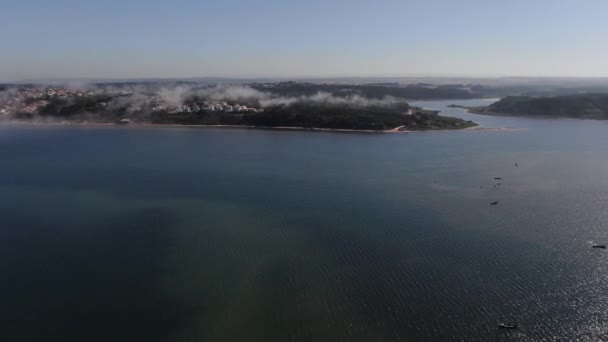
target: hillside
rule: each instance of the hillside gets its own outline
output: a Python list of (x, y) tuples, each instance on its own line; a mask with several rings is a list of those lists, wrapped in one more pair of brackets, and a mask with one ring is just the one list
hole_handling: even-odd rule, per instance
[(194, 124), (213, 125), (221, 124), (226, 125), (240, 125), (262, 127), (294, 127), (317, 128), (363, 130), (387, 130), (402, 126), (408, 130), (426, 130), (459, 129), (476, 126), (475, 123), (456, 118), (441, 116), (436, 113), (413, 108), (411, 114), (404, 114), (410, 107), (404, 103), (398, 106), (367, 107), (347, 106), (341, 106), (325, 104), (298, 103), (287, 106), (277, 106), (269, 107), (262, 113), (251, 115), (212, 114), (182, 113), (169, 114), (163, 113), (153, 113), (151, 122), (155, 123), (168, 124), (181, 124), (190, 125)]
[(327, 93), (338, 96), (358, 95), (367, 98), (381, 99), (388, 96), (403, 99), (418, 99), (422, 100), (437, 99), (466, 99), (483, 97), (483, 93), (473, 93), (466, 85), (456, 84), (446, 85), (416, 84), (412, 84), (405, 86), (399, 86), (388, 84), (351, 85), (345, 84), (318, 84), (298, 82), (283, 82), (272, 84), (252, 84), (253, 88), (259, 90), (282, 96), (293, 96), (312, 95), (321, 92)]
[(546, 117), (560, 117), (590, 119), (608, 119), (608, 94), (583, 94), (581, 95), (575, 95), (552, 97), (542, 97), (510, 96), (502, 99), (486, 108), (475, 109), (474, 112), (489, 114)]

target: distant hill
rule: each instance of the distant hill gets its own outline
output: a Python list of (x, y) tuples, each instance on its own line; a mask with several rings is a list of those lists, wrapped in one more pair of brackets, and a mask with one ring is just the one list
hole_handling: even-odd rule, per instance
[(250, 86), (257, 90), (269, 92), (276, 95), (283, 96), (308, 96), (323, 92), (338, 96), (358, 95), (367, 98), (380, 99), (386, 97), (392, 97), (404, 99), (415, 100), (446, 99), (467, 99), (484, 97), (482, 93), (473, 93), (467, 86), (459, 84), (434, 85), (420, 84), (413, 84), (405, 86), (383, 85), (324, 84), (293, 82), (282, 82), (273, 84), (253, 84)]
[(608, 119), (608, 94), (584, 94), (580, 95), (575, 95), (551, 97), (542, 97), (512, 96), (506, 97), (486, 108), (477, 108), (472, 111), (485, 114), (499, 114), (521, 116), (552, 117), (560, 117), (590, 119)]

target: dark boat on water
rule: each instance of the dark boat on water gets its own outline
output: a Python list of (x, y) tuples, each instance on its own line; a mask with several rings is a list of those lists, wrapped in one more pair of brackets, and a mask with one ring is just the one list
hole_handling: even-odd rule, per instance
[(500, 329), (517, 329), (518, 327), (518, 325), (517, 324), (505, 323), (500, 323), (499, 326)]
[(503, 178), (499, 177), (494, 177), (494, 180), (500, 180)]
[(606, 249), (606, 245), (601, 244), (597, 244), (592, 246), (593, 248), (602, 249)]
[(499, 204), (499, 202), (498, 201), (494, 201), (494, 202), (489, 203), (494, 206)]

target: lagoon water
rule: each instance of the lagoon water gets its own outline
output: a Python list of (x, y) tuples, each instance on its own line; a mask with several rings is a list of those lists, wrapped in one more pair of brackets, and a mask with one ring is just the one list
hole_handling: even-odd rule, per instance
[[(608, 252), (591, 248), (594, 243), (608, 243), (608, 122), (512, 118), (474, 115), (446, 106), (454, 102), (466, 105), (484, 104), (488, 100), (419, 102), (413, 104), (476, 121), (484, 127), (523, 128), (509, 131), (451, 131), (392, 134), (301, 132), (229, 129), (0, 125), (0, 341), (595, 341), (608, 339)], [(499, 322), (518, 322), (517, 331), (499, 331)]]

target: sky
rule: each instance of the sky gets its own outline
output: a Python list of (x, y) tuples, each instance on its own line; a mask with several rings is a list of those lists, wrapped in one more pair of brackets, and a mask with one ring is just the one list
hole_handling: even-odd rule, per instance
[(0, 0), (0, 82), (57, 78), (156, 78), (231, 77), (452, 76), (553, 76), (608, 77), (608, 0), (379, 0), (373, 1), (343, 0), (175, 0), (171, 1), (149, 0)]

